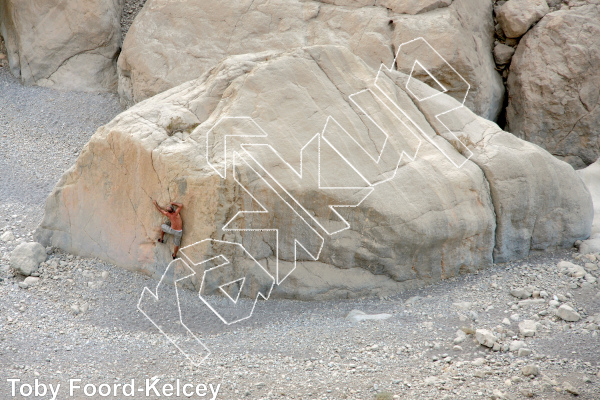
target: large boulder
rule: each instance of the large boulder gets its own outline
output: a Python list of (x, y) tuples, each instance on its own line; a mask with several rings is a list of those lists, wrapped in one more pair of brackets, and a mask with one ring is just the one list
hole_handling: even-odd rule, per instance
[(10, 254), (10, 266), (14, 269), (21, 275), (28, 276), (37, 271), (40, 263), (46, 260), (47, 256), (45, 248), (40, 244), (36, 242), (26, 242), (18, 245)]
[(496, 9), (496, 16), (506, 38), (517, 38), (526, 33), (533, 24), (537, 22), (545, 15), (549, 12), (549, 8), (547, 0), (509, 0), (501, 6)]
[[(283, 51), (309, 45), (332, 44), (345, 46), (371, 66), (377, 68), (382, 62), (390, 66), (396, 49), (403, 43), (421, 36), (433, 44), (450, 63), (463, 74), (473, 88), (466, 104), (479, 115), (492, 119), (496, 118), (502, 106), (504, 88), (495, 67), (490, 50), (494, 39), (491, 0), (434, 0), (422, 1), (392, 0), (366, 1), (354, 0), (340, 1), (260, 0), (226, 1), (192, 0), (184, 2), (172, 0), (149, 0), (136, 18), (125, 39), (118, 63), (119, 91), (122, 102), (128, 106), (201, 75), (226, 56), (270, 50)], [(452, 88), (457, 82), (446, 82), (453, 76), (440, 74), (441, 65), (429, 65), (432, 73), (442, 79), (442, 83)], [(413, 64), (403, 67), (409, 71)]]
[(600, 6), (589, 5), (549, 13), (522, 38), (512, 59), (507, 83), (509, 98), (507, 113), (507, 129), (514, 134), (539, 145), (576, 168), (582, 168), (594, 162), (600, 153), (600, 67)]
[[(417, 72), (415, 76), (424, 81), (434, 76), (452, 95), (454, 91), (462, 92), (464, 79), (470, 86), (465, 105), (478, 115), (490, 120), (496, 120), (502, 108), (505, 90), (500, 76), (496, 70), (492, 53), (494, 28), (492, 16), (492, 5), (490, 1), (470, 0), (453, 1), (451, 6), (415, 16), (401, 15), (394, 17), (394, 48), (398, 47), (414, 38), (423, 37), (440, 53), (444, 60), (437, 58), (427, 58), (425, 68), (420, 71), (411, 64), (397, 65), (398, 69), (406, 74)], [(451, 69), (447, 68), (446, 62), (459, 72), (462, 78), (457, 76)]]
[[(528, 255), (529, 245), (541, 249), (567, 245), (589, 235), (592, 209), (589, 194), (573, 169), (536, 146), (516, 138), (463, 107), (459, 116), (444, 122), (458, 126), (462, 143), (440, 128), (437, 115), (462, 105), (450, 96), (436, 92), (428, 86), (394, 69), (379, 73), (342, 46), (314, 46), (283, 53), (248, 54), (229, 57), (198, 80), (187, 82), (130, 108), (96, 132), (73, 167), (65, 173), (47, 200), (45, 216), (35, 235), (39, 241), (77, 254), (100, 257), (123, 267), (160, 276), (170, 258), (170, 247), (156, 243), (162, 216), (153, 209), (152, 199), (183, 202), (184, 233), (182, 254), (196, 272), (193, 285), (199, 288), (203, 272), (218, 270), (203, 263), (217, 259), (219, 250), (207, 247), (233, 247), (225, 259), (238, 260), (245, 253), (235, 246), (241, 245), (277, 279), (275, 295), (307, 299), (389, 294), (489, 266), (495, 254), (502, 261)], [(221, 267), (218, 282), (234, 284), (240, 276)]]
[(44, 86), (66, 90), (93, 91), (116, 91), (116, 58), (119, 52), (120, 30), (120, 19), (123, 0), (38, 0), (34, 1), (4, 0), (0, 2), (0, 34), (5, 40), (11, 72), (26, 84)]

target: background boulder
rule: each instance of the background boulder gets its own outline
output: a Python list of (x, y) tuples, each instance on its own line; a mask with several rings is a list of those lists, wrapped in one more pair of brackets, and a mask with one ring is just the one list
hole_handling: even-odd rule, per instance
[(554, 155), (566, 161), (576, 168), (582, 168), (594, 162), (600, 153), (600, 73), (600, 5), (587, 5), (549, 13), (522, 38), (512, 59), (507, 85), (509, 96), (507, 111), (507, 130), (518, 136), (541, 146)]
[[(471, 85), (472, 91), (465, 104), (478, 114), (494, 120), (502, 108), (504, 88), (495, 68), (491, 52), (493, 40), (492, 0), (418, 1), (380, 0), (376, 1), (331, 1), (267, 0), (222, 1), (192, 0), (184, 2), (169, 0), (149, 0), (135, 20), (126, 36), (118, 63), (119, 91), (122, 102), (128, 106), (201, 75), (226, 56), (271, 50), (282, 51), (304, 46), (325, 44), (344, 45), (372, 67), (377, 68), (382, 63), (389, 67), (392, 63), (396, 50), (403, 43), (422, 36), (437, 47), (443, 57), (462, 73)], [(457, 82), (445, 81), (452, 76), (438, 73), (443, 69), (441, 65), (430, 65), (433, 74), (441, 78), (443, 83), (452, 89)], [(409, 73), (412, 65), (401, 67)]]
[(11, 70), (14, 75), (21, 78), (23, 84), (44, 86), (65, 90), (94, 91), (114, 91), (116, 87), (116, 59), (119, 49), (122, 0), (43, 0), (33, 1), (3, 0), (0, 4), (0, 34), (4, 38)]
[[(35, 236), (39, 241), (77, 254), (98, 256), (123, 267), (160, 275), (169, 259), (170, 248), (156, 244), (162, 217), (152, 207), (152, 198), (163, 204), (175, 200), (185, 204), (183, 246), (207, 239), (242, 243), (271, 273), (292, 272), (274, 295), (306, 299), (389, 294), (491, 265), (495, 253), (501, 261), (528, 255), (530, 242), (535, 249), (569, 245), (589, 235), (592, 209), (588, 191), (570, 166), (553, 158), (540, 148), (512, 136), (463, 107), (454, 119), (461, 143), (454, 136), (443, 137), (436, 114), (461, 104), (444, 93), (419, 102), (418, 97), (432, 88), (392, 69), (379, 76), (377, 89), (371, 85), (377, 72), (344, 47), (315, 46), (284, 53), (245, 54), (228, 58), (198, 80), (187, 82), (134, 106), (97, 131), (70, 170), (61, 179), (47, 200), (45, 217)], [(333, 212), (329, 205), (359, 205)], [(279, 241), (273, 240), (274, 228), (279, 229)], [(398, 105), (405, 114), (391, 111)], [(243, 138), (224, 137), (239, 134)]]

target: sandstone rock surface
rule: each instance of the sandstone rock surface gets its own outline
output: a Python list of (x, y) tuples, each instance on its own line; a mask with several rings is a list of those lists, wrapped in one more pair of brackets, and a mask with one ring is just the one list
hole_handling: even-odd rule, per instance
[(45, 86), (65, 90), (94, 91), (116, 91), (116, 59), (119, 49), (122, 0), (55, 0), (33, 1), (5, 0), (0, 3), (0, 34), (4, 38), (11, 70), (14, 75), (21, 78), (23, 84)]
[(594, 216), (590, 240), (591, 239), (600, 239), (600, 159), (585, 168), (577, 171), (578, 174), (581, 178), (590, 192), (594, 207)]
[[(125, 39), (118, 63), (119, 91), (122, 102), (128, 106), (201, 75), (226, 56), (272, 50), (283, 51), (303, 46), (329, 44), (345, 46), (371, 66), (377, 69), (382, 62), (389, 67), (393, 61), (396, 49), (403, 43), (421, 36), (436, 46), (444, 58), (466, 78), (472, 89), (466, 104), (479, 115), (493, 120), (497, 117), (502, 105), (504, 89), (491, 55), (493, 29), (491, 1), (469, 0), (442, 0), (410, 1), (406, 0), (352, 1), (247, 0), (215, 2), (204, 0), (182, 2), (173, 0), (149, 0), (132, 25)], [(433, 58), (425, 66), (452, 91), (457, 82), (453, 74), (439, 74), (446, 66)], [(409, 73), (413, 63), (399, 66), (403, 72)]]
[(582, 168), (594, 162), (600, 154), (599, 132), (600, 118), (600, 46), (600, 6), (588, 5), (549, 13), (522, 38), (512, 59), (507, 85), (509, 96), (507, 111), (507, 130), (518, 136), (543, 147), (554, 155), (568, 162), (576, 168)]
[[(490, 265), (493, 257), (509, 259), (528, 255), (529, 249), (568, 245), (589, 235), (592, 208), (589, 194), (573, 169), (538, 147), (514, 137), (465, 108), (448, 113), (448, 123), (468, 148), (452, 137), (445, 138), (435, 115), (461, 104), (444, 93), (425, 100), (421, 95), (434, 89), (397, 71), (385, 71), (372, 86), (376, 71), (344, 47), (314, 46), (283, 53), (271, 52), (231, 56), (199, 79), (182, 84), (131, 108), (97, 131), (81, 154), (76, 164), (63, 176), (47, 200), (45, 217), (35, 236), (41, 241), (77, 254), (98, 256), (123, 267), (159, 275), (169, 260), (170, 248), (156, 244), (161, 219), (151, 202), (182, 201), (184, 222), (183, 253), (198, 270), (192, 284), (198, 288), (203, 269), (184, 247), (209, 238), (212, 243), (239, 242), (279, 280), (286, 278), (273, 292), (275, 296), (314, 299), (389, 294)], [(233, 271), (222, 269), (219, 280), (238, 279)], [(334, 212), (330, 205), (357, 205)], [(272, 238), (276, 227), (279, 240)]]
[(509, 0), (496, 10), (496, 14), (498, 22), (507, 38), (518, 38), (527, 32), (532, 25), (538, 21), (549, 12), (549, 7), (546, 0)]
[[(478, 165), (484, 172), (489, 184), (497, 222), (494, 253), (494, 261), (501, 262), (526, 257), (531, 249), (543, 250), (557, 246), (571, 247), (574, 237), (585, 239), (586, 232), (590, 232), (593, 218), (593, 206), (590, 194), (571, 166), (559, 160), (536, 145), (519, 139), (499, 128), (495, 123), (476, 116), (464, 107), (438, 117), (441, 111), (454, 109), (460, 105), (455, 99), (449, 96), (436, 96), (425, 102), (419, 102), (419, 107), (438, 134), (454, 145), (462, 155), (472, 154), (470, 160)], [(427, 91), (420, 93), (415, 89), (417, 95), (423, 97), (431, 94)], [(554, 192), (557, 196), (549, 195)]]
[(27, 242), (19, 245), (10, 253), (10, 266), (22, 275), (29, 276), (38, 269), (40, 263), (46, 260), (47, 255), (44, 247), (38, 243), (34, 242)]

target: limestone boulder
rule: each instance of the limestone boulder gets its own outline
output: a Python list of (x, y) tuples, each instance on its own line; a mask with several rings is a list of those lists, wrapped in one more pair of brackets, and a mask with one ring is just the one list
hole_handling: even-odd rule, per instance
[[(469, 0), (429, 0), (425, 1), (395, 0), (364, 1), (358, 0), (333, 1), (267, 0), (220, 1), (192, 0), (184, 2), (172, 0), (149, 0), (136, 18), (125, 39), (118, 63), (119, 93), (123, 104), (128, 106), (201, 75), (226, 56), (272, 50), (283, 51), (303, 46), (332, 44), (345, 46), (372, 67), (378, 68), (380, 64), (390, 65), (400, 44), (421, 36), (437, 47), (443, 55), (472, 84), (472, 92), (466, 104), (479, 115), (492, 119), (496, 118), (501, 108), (504, 89), (491, 55), (493, 28), (491, 1)], [(443, 69), (439, 64), (427, 65), (451, 89), (456, 82), (446, 82), (452, 75), (438, 73)]]
[(24, 84), (44, 86), (65, 90), (94, 91), (116, 91), (116, 59), (119, 49), (122, 0), (51, 0), (31, 1), (5, 0), (0, 3), (0, 34), (4, 39), (8, 54), (10, 69), (15, 76), (20, 77)]
[(600, 151), (600, 106), (600, 68), (600, 5), (588, 5), (549, 13), (522, 38), (512, 59), (507, 84), (509, 99), (507, 110), (507, 129), (514, 134), (540, 146), (579, 169), (591, 164), (598, 158)]
[(34, 242), (26, 242), (18, 245), (10, 254), (10, 266), (20, 274), (26, 276), (30, 276), (33, 272), (37, 271), (40, 263), (46, 260), (47, 255), (44, 247), (38, 243)]
[(151, 200), (183, 202), (184, 231), (181, 255), (195, 272), (188, 283), (198, 289), (206, 281), (215, 288), (236, 286), (246, 266), (261, 264), (276, 283), (273, 296), (307, 299), (340, 298), (378, 294), (386, 295), (491, 265), (495, 252), (508, 259), (526, 255), (530, 244), (538, 249), (569, 244), (590, 234), (586, 219), (592, 208), (589, 194), (571, 167), (559, 161), (540, 148), (516, 138), (463, 107), (454, 124), (460, 124), (465, 150), (456, 140), (439, 135), (435, 107), (461, 105), (450, 96), (436, 92), (437, 106), (425, 108), (426, 98), (418, 95), (434, 89), (393, 69), (380, 74), (344, 46), (313, 46), (282, 53), (270, 52), (230, 56), (199, 79), (190, 81), (135, 105), (96, 132), (71, 169), (65, 173), (47, 200), (44, 219), (35, 234), (38, 241), (81, 255), (96, 256), (126, 268), (160, 276), (170, 259), (171, 243), (157, 244), (162, 218), (153, 207)]
[(501, 6), (496, 9), (496, 17), (504, 33), (507, 38), (517, 38), (526, 33), (533, 24), (537, 22), (545, 15), (549, 12), (549, 8), (547, 0), (509, 0)]
[[(428, 57), (428, 52), (423, 49), (423, 57), (419, 60), (424, 68), (417, 67), (413, 73), (421, 80), (434, 85), (441, 85), (447, 89), (450, 95), (464, 94), (463, 89), (466, 83), (470, 88), (464, 104), (478, 115), (491, 120), (496, 120), (501, 110), (505, 90), (500, 76), (496, 70), (492, 53), (494, 28), (492, 17), (492, 5), (490, 1), (468, 0), (455, 1), (448, 7), (415, 16), (401, 15), (394, 17), (394, 46), (398, 48), (405, 43), (421, 36), (440, 53), (441, 57)], [(397, 60), (397, 69), (409, 75), (413, 69), (414, 63), (400, 63), (402, 53)], [(433, 82), (431, 76), (435, 76), (438, 82)], [(460, 77), (451, 69), (458, 71)]]

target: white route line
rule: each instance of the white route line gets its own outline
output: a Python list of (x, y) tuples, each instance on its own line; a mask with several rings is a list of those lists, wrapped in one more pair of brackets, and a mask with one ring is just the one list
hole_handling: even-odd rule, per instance
[[(242, 150), (324, 231), (330, 236), (350, 228), (350, 224), (337, 212), (336, 207), (358, 207), (373, 191), (375, 186), (394, 178), (404, 155), (413, 162), (422, 143), (419, 137), (379, 96), (369, 89), (364, 89), (348, 97), (386, 137), (376, 159), (332, 116), (328, 116), (322, 131), (311, 138), (300, 150), (300, 171), (296, 171), (270, 144), (240, 143)], [(280, 284), (297, 268), (297, 250), (299, 245), (315, 262), (319, 258), (324, 245), (324, 238), (281, 196), (279, 192), (238, 153), (233, 151), (233, 176), (236, 183), (263, 209), (258, 211), (239, 211), (223, 226), (222, 231), (252, 231), (275, 232), (276, 240), (275, 252), (276, 274), (275, 278), (250, 254), (242, 244), (214, 239), (205, 239), (181, 249), (181, 253), (196, 267), (220, 257), (225, 260), (221, 264), (204, 271), (199, 297), (227, 326), (252, 317), (259, 296), (265, 299), (269, 298), (275, 283)], [(374, 86), (418, 129), (420, 133), (451, 161), (457, 168), (461, 168), (473, 154), (439, 118), (442, 115), (463, 107), (471, 85), (421, 36), (403, 44), (399, 47), (390, 69), (382, 64), (375, 78)], [(402, 47), (421, 39), (461, 79), (466, 83), (467, 89), (460, 106), (451, 109), (435, 115), (436, 119), (465, 147), (470, 154), (460, 165), (456, 164), (430, 136), (417, 124), (407, 114), (378, 84), (380, 75), (385, 67), (390, 73), (396, 63)], [(249, 315), (234, 321), (227, 321), (202, 295), (207, 273), (230, 264), (229, 260), (222, 254), (195, 264), (187, 254), (185, 250), (207, 241), (239, 246), (273, 281), (266, 295), (258, 291)], [(356, 204), (331, 205), (327, 206), (346, 224), (345, 228), (330, 233), (276, 178), (247, 149), (252, 146), (266, 146), (280, 159), (285, 163), (294, 174), (303, 180), (303, 152), (316, 138), (318, 142), (318, 172), (317, 185), (319, 189), (331, 190), (335, 189), (364, 190), (369, 191)], [(279, 229), (269, 228), (255, 228), (245, 229), (228, 227), (241, 215), (245, 214), (269, 212), (237, 178), (236, 170), (238, 158), (263, 181), (263, 183), (271, 190), (320, 238), (321, 242), (317, 254), (311, 253), (301, 242), (294, 238), (294, 266), (282, 279), (279, 273)], [(143, 289), (137, 308), (179, 351), (195, 365), (201, 363), (212, 353), (193, 333), (184, 323), (181, 308), (177, 283), (196, 274), (182, 257), (170, 262), (153, 292), (147, 286)], [(324, 136), (330, 122), (334, 123), (378, 165), (389, 140), (389, 134), (352, 98), (368, 90), (374, 98), (388, 109), (420, 142), (412, 157), (403, 149), (392, 175), (381, 181), (371, 182)], [(185, 329), (207, 352), (199, 363), (192, 359), (142, 308), (142, 302), (145, 294), (151, 295), (154, 300), (159, 301), (158, 290), (170, 268), (179, 260), (192, 272), (173, 282), (176, 296), (180, 323)], [(229, 137), (268, 137), (267, 133), (250, 117), (246, 116), (221, 117), (206, 134), (206, 162), (221, 178), (227, 179), (227, 141)], [(321, 186), (321, 138), (360, 176), (368, 186), (331, 187)], [(252, 124), (261, 132), (257, 135), (244, 134), (234, 135), (224, 135), (223, 140), (224, 151), (223, 156), (224, 169), (223, 174), (210, 160), (210, 139), (215, 129), (226, 120), (245, 120)], [(448, 91), (416, 58), (405, 87), (420, 103)], [(420, 98), (408, 88), (417, 64), (444, 90), (440, 92), (424, 98)], [(218, 287), (236, 306), (247, 278), (243, 277), (221, 285)], [(242, 281), (236, 299), (232, 298), (223, 287)]]
[[(154, 293), (147, 286), (143, 289), (137, 305), (137, 309), (181, 352), (192, 364), (197, 365), (202, 363), (210, 356), (211, 352), (208, 348), (185, 324), (182, 316), (177, 283), (196, 274), (183, 259), (179, 258), (170, 262), (164, 272), (156, 286)], [(177, 302), (179, 322), (198, 344), (206, 351), (206, 355), (198, 362), (190, 355), (179, 346), (171, 336), (164, 332), (162, 328), (141, 308), (145, 293), (152, 297), (156, 301), (160, 301), (158, 294), (159, 287), (163, 282), (169, 270), (177, 261), (181, 261), (191, 272), (187, 275), (174, 281), (173, 284), (175, 291)]]
[[(205, 304), (224, 324), (229, 325), (242, 321), (251, 317), (256, 306), (259, 296), (266, 300), (270, 297), (275, 281), (275, 279), (246, 249), (242, 244), (233, 242), (213, 239), (205, 239), (187, 246), (181, 249), (182, 254), (195, 266), (198, 267), (218, 257), (221, 257), (226, 261), (211, 268), (204, 270), (201, 285), (198, 293), (200, 298)], [(251, 311), (247, 316), (231, 321), (227, 321), (210, 303), (202, 294), (207, 274), (232, 263), (223, 255), (219, 255), (197, 263), (192, 260), (191, 255), (187, 255), (187, 250), (194, 246), (198, 245), (207, 241), (224, 244), (228, 244), (240, 247), (249, 258), (273, 281), (266, 295), (259, 290), (255, 298)], [(218, 287), (227, 295), (227, 297), (237, 305), (237, 299), (233, 300), (221, 287), (225, 286), (241, 279), (237, 279)], [(243, 283), (240, 287), (240, 293), (243, 289)], [(245, 278), (241, 278), (245, 281)]]
[[(374, 84), (389, 101), (407, 118), (416, 126), (424, 137), (432, 144), (458, 168), (460, 168), (473, 156), (473, 152), (465, 145), (458, 138), (443, 122), (439, 117), (446, 114), (463, 107), (467, 96), (471, 86), (457, 71), (422, 37), (420, 37), (407, 42), (399, 46), (393, 62), (389, 68), (382, 64), (379, 69)], [(468, 155), (462, 163), (458, 164), (452, 160), (452, 158), (417, 124), (408, 116), (378, 84), (379, 77), (384, 67), (390, 73), (396, 63), (402, 47), (418, 40), (422, 40), (436, 55), (467, 85), (467, 89), (461, 103), (461, 105), (435, 115), (435, 117), (446, 129), (467, 151)], [(414, 70), (414, 65), (405, 87), (415, 98), (421, 102), (439, 95), (445, 92), (440, 92), (421, 100), (412, 92), (408, 86)], [(447, 89), (436, 80), (430, 72), (419, 63), (419, 64), (443, 89)]]
[[(233, 169), (233, 175), (234, 179), (238, 184), (262, 209), (257, 211), (238, 211), (222, 228), (223, 231), (263, 231), (276, 233), (275, 259), (276, 267), (276, 280), (278, 286), (297, 268), (297, 250), (298, 246), (302, 247), (307, 254), (315, 261), (319, 259), (324, 243), (324, 239), (280, 194), (265, 180), (263, 176), (259, 173), (238, 153), (234, 151)], [(236, 174), (237, 162), (238, 159), (245, 163), (247, 167), (251, 169), (263, 182), (266, 186), (282, 200), (307, 226), (314, 234), (320, 238), (321, 243), (316, 254), (311, 253), (303, 244), (294, 238), (294, 267), (282, 278), (280, 278), (279, 263), (279, 229), (271, 228), (248, 228), (244, 229), (238, 228), (228, 228), (241, 214), (260, 214), (269, 213), (266, 207), (254, 196), (250, 192), (238, 179)]]
[[(234, 117), (223, 117), (218, 120), (209, 130), (206, 135), (206, 159), (207, 163), (221, 178), (226, 179), (227, 165), (227, 137), (268, 137), (267, 133), (250, 117), (244, 116), (236, 116)], [(221, 124), (225, 120), (245, 120), (250, 122), (256, 126), (262, 133), (258, 135), (224, 135), (223, 139), (224, 153), (224, 172), (222, 173), (211, 163), (209, 155), (209, 151), (211, 148), (209, 141), (211, 134), (215, 128)]]
[[(304, 212), (308, 216), (324, 231), (329, 235), (332, 235), (341, 232), (350, 228), (349, 222), (339, 214), (335, 207), (357, 207), (375, 190), (370, 186), (344, 187), (330, 187), (321, 185), (321, 134), (317, 133), (301, 148), (300, 155), (300, 170), (299, 172), (282, 157), (280, 153), (269, 144), (246, 144), (240, 145), (246, 154), (256, 162), (260, 167)], [(304, 154), (304, 150), (316, 139), (318, 143), (317, 158), (318, 167), (317, 180), (317, 188), (327, 190), (362, 190), (367, 192), (356, 204), (336, 204), (328, 205), (328, 208), (341, 220), (345, 227), (331, 232), (321, 224), (317, 217), (312, 215), (301, 203), (297, 198), (292, 195), (288, 189), (272, 175), (270, 171), (262, 165), (250, 151), (248, 151), (248, 147), (262, 146), (267, 148), (272, 152), (295, 174), (301, 179), (304, 179), (304, 170), (303, 166)], [(342, 156), (345, 162), (356, 171), (346, 158)], [(359, 173), (362, 179), (369, 185), (369, 182)], [(332, 149), (338, 153), (336, 149), (332, 145)], [(300, 217), (307, 223), (306, 219)]]

